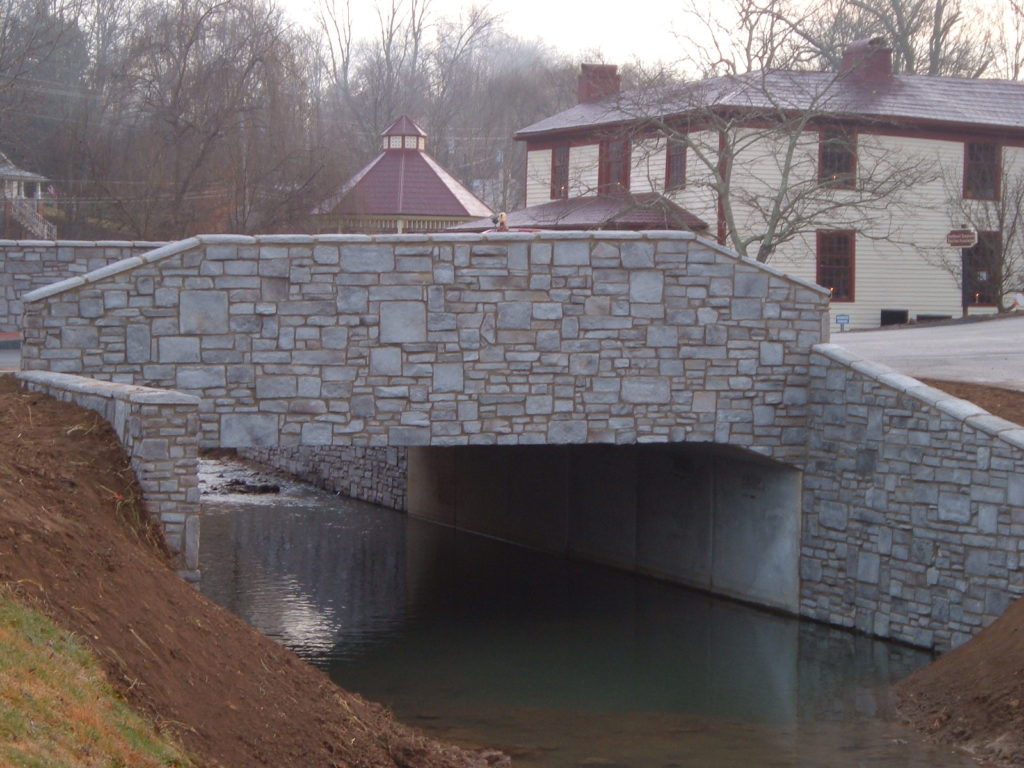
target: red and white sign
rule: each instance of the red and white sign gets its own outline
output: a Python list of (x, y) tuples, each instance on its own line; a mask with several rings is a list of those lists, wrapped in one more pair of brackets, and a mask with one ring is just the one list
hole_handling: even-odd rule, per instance
[(970, 248), (977, 244), (978, 240), (977, 230), (972, 229), (956, 229), (949, 232), (946, 237), (946, 241), (949, 246), (955, 248)]

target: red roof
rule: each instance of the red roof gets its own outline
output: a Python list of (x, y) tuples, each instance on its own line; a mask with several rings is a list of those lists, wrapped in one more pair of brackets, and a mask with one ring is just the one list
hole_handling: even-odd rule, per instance
[[(606, 229), (611, 230), (632, 230), (677, 229), (701, 231), (708, 229), (707, 223), (655, 192), (629, 196), (607, 195), (572, 198), (553, 201), (512, 212), (507, 215), (507, 226), (512, 229), (582, 230)], [(448, 231), (478, 232), (493, 229), (494, 223), (488, 218), (450, 227)]]
[(414, 136), (425, 137), (428, 135), (412, 120), (404, 115), (396, 120), (386, 129), (381, 133), (381, 136)]
[[(369, 215), (391, 216), (396, 215), (460, 217), (477, 217), (490, 216), (492, 211), (424, 151), (410, 148), (390, 148), (385, 150), (355, 175), (330, 198), (315, 209), (314, 214), (326, 214), (362, 216)], [(427, 136), (412, 120), (403, 116), (394, 122), (382, 135)]]

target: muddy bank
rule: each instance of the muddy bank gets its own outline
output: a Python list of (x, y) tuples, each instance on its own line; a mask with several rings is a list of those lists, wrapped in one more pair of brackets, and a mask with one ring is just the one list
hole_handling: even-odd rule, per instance
[(938, 743), (957, 747), (994, 765), (1024, 766), (1024, 601), (1018, 600), (994, 623), (966, 644), (944, 655), (896, 686), (899, 712), (906, 721)]
[(340, 690), (325, 676), (190, 588), (171, 571), (157, 531), (142, 515), (135, 479), (111, 429), (92, 412), (21, 390), (11, 376), (0, 376), (0, 417), (5, 437), (0, 443), (0, 581), (11, 585), (16, 594), (83, 638), (100, 659), (111, 681), (140, 712), (182, 742), (200, 765), (232, 768), (342, 766), (349, 768), (480, 768), (504, 761), (496, 753), (474, 753), (433, 741), (398, 723), (383, 708)]

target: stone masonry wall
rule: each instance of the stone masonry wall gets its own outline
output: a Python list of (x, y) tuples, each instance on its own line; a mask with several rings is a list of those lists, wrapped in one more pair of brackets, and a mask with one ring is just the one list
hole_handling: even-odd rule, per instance
[(142, 490), (144, 507), (148, 514), (162, 523), (166, 542), (171, 552), (179, 555), (184, 575), (189, 578), (198, 576), (199, 513), (198, 458), (198, 399), (180, 393), (94, 380), (65, 374), (44, 372), (21, 372), (16, 375), (26, 387), (65, 401), (70, 401), (95, 411), (111, 424), (125, 449)]
[(243, 456), (280, 469), (314, 485), (348, 497), (382, 505), (392, 509), (407, 511), (407, 448), (368, 448), (349, 446), (300, 447), (288, 449), (260, 448), (240, 449), (239, 453)]
[(184, 391), (202, 398), (202, 445), (233, 447), (362, 446), (703, 441), (742, 446), (785, 461), (803, 456), (809, 349), (825, 337), (827, 293), (686, 233), (601, 233), (478, 234), (474, 235), (197, 237), (27, 295), (21, 365)]
[(960, 644), (1003, 613), (1010, 601), (1024, 592), (1024, 429), (880, 365), (864, 361), (835, 345), (818, 345), (812, 354), (808, 454), (804, 479), (801, 613), (812, 618), (923, 646), (944, 649)]
[(924, 646), (951, 648), (994, 619), (1024, 588), (1024, 429), (821, 341), (827, 337), (826, 291), (749, 262), (687, 233), (498, 233), (492, 235), (200, 237), (170, 245), (27, 295), (22, 366), (184, 391), (199, 398), (201, 445), (233, 447), (306, 477), (316, 474), (342, 492), (403, 509), (405, 446), (566, 443), (713, 442), (752, 450), (803, 470), (800, 612), (809, 617)]
[(20, 297), (26, 293), (64, 279), (84, 274), (132, 256), (138, 256), (163, 244), (161, 243), (113, 241), (22, 241), (0, 240), (0, 333), (20, 330), (23, 307)]

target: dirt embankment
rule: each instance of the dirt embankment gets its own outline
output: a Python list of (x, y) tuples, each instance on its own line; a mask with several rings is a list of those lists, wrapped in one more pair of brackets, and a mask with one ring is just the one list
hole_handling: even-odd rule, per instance
[(504, 760), (498, 753), (475, 753), (437, 743), (395, 722), (383, 708), (340, 690), (325, 676), (190, 588), (170, 569), (157, 532), (141, 515), (138, 488), (112, 429), (92, 412), (21, 390), (11, 376), (0, 376), (0, 560), (0, 583), (12, 584), (16, 594), (83, 638), (100, 659), (114, 685), (161, 729), (171, 732), (203, 766), (298, 768), (481, 768)]
[(990, 764), (1024, 766), (1024, 601), (1017, 600), (1002, 617), (966, 644), (942, 656), (932, 664), (899, 683), (896, 692), (900, 715), (910, 724), (936, 742), (960, 748)]

